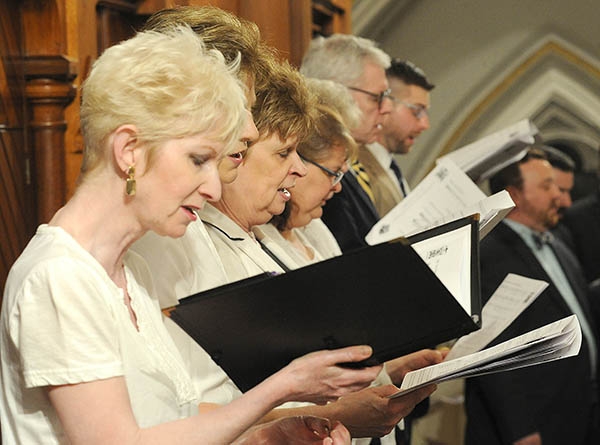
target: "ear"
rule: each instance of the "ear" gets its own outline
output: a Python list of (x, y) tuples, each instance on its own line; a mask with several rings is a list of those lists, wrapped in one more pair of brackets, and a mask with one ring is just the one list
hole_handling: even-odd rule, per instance
[(141, 149), (138, 144), (138, 131), (136, 126), (132, 125), (122, 125), (113, 132), (112, 141), (112, 146), (113, 154), (116, 164), (121, 171), (126, 172), (129, 167), (135, 165), (137, 159), (141, 158)]
[(518, 188), (514, 186), (509, 186), (505, 188), (508, 193), (509, 193), (511, 198), (515, 204), (515, 207), (518, 208), (522, 197), (522, 191)]

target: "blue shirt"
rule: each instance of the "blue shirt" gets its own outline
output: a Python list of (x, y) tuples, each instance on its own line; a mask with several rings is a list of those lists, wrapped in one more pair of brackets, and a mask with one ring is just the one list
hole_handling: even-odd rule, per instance
[(589, 349), (591, 366), (592, 376), (596, 376), (597, 362), (597, 348), (596, 340), (592, 332), (591, 327), (576, 296), (558, 260), (554, 251), (548, 243), (540, 243), (535, 237), (554, 237), (550, 232), (538, 232), (518, 222), (508, 219), (502, 221), (505, 223), (519, 235), (530, 249), (550, 278), (570, 309), (578, 318)]

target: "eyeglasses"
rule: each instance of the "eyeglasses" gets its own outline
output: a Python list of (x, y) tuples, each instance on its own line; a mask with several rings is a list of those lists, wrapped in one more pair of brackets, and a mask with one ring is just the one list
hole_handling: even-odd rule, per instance
[(385, 98), (391, 98), (391, 89), (387, 89), (379, 93), (375, 93), (355, 87), (347, 86), (348, 89), (362, 93), (367, 95), (373, 98), (377, 103), (380, 109), (382, 105)]
[(332, 177), (332, 186), (337, 185), (342, 179), (345, 173), (344, 171), (339, 171), (335, 172), (311, 160), (306, 158), (298, 153), (299, 157), (305, 162), (307, 162), (319, 168), (328, 175)]
[(409, 102), (403, 101), (394, 97), (390, 95), (390, 98), (394, 103), (403, 105), (409, 109), (412, 113), (416, 119), (422, 119), (428, 115), (428, 110), (425, 106), (418, 104), (413, 104)]

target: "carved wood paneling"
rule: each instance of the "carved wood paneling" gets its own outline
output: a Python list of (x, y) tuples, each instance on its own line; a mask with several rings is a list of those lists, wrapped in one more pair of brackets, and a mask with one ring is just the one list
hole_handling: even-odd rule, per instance
[(34, 227), (34, 201), (28, 181), (27, 170), (29, 152), (27, 146), (25, 110), (24, 105), (24, 77), (22, 59), (22, 37), (21, 33), (18, 0), (9, 0), (0, 3), (0, 304), (8, 271), (33, 233)]
[(37, 57), (26, 57), (24, 61), (26, 82), (25, 95), (28, 101), (29, 116), (30, 139), (33, 150), (33, 167), (32, 171), (37, 200), (37, 223), (43, 223), (48, 222), (54, 213), (65, 203), (66, 197), (65, 156), (64, 134), (67, 126), (64, 113), (65, 108), (72, 100), (75, 94), (75, 90), (72, 84), (75, 68), (72, 62), (60, 56), (41, 56)]

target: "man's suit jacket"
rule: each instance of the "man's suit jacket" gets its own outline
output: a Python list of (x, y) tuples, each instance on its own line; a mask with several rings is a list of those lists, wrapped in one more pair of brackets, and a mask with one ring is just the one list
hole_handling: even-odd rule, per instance
[[(467, 427), (465, 441), (466, 445), (495, 444), (506, 444), (537, 431), (541, 434), (543, 445), (583, 444), (590, 420), (593, 400), (596, 396), (596, 390), (592, 383), (588, 346), (585, 337), (579, 354), (575, 357), (513, 371), (467, 379), (466, 388)], [(570, 309), (533, 253), (518, 234), (505, 224), (500, 224), (481, 242), (481, 273), (482, 295), (485, 302), (509, 272), (547, 281), (550, 286), (492, 343), (495, 344), (572, 314)], [(585, 283), (581, 272), (577, 270), (577, 260), (571, 255), (573, 279), (571, 284), (576, 294), (597, 338), (597, 332), (589, 311)]]
[(359, 151), (358, 159), (363, 165), (369, 177), (371, 187), (374, 197), (374, 204), (381, 218), (386, 214), (402, 200), (403, 196), (396, 183), (392, 181), (387, 172), (381, 165), (368, 148), (362, 146)]
[(560, 224), (565, 226), (569, 229), (574, 253), (576, 254), (582, 266), (587, 280), (590, 282), (600, 278), (600, 191), (574, 203), (566, 212)]
[(322, 220), (333, 234), (343, 253), (368, 245), (364, 239), (373, 226), (379, 219), (379, 215), (371, 200), (352, 173), (348, 172), (342, 179), (342, 190), (331, 198), (323, 208)]

